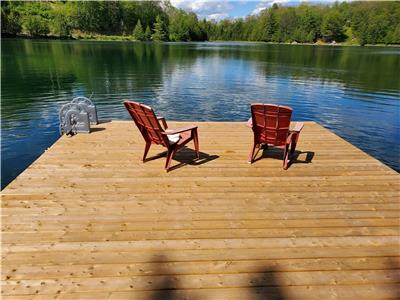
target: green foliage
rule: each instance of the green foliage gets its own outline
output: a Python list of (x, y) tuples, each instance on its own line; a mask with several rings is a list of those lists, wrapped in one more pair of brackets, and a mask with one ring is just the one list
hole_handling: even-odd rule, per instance
[(11, 35), (15, 35), (21, 32), (22, 29), (21, 22), (22, 24), (20, 15), (16, 12), (12, 12), (7, 14), (3, 13), (3, 9), (2, 8), (1, 19), (1, 29), (2, 33), (10, 34)]
[(334, 11), (330, 11), (329, 13), (325, 15), (323, 20), (322, 23), (321, 30), (321, 34), (324, 40), (329, 42), (332, 41), (342, 41), (344, 37), (343, 26), (343, 21), (340, 14), (338, 12)]
[(172, 41), (189, 41), (190, 39), (190, 28), (188, 23), (186, 19), (186, 13), (182, 10), (178, 10), (177, 12), (172, 15), (169, 26), (169, 39)]
[(386, 43), (387, 44), (399, 44), (399, 34), (396, 30), (400, 23), (400, 3), (396, 2), (380, 3), (373, 2), (369, 3), (356, 3), (351, 7), (349, 16), (351, 20), (351, 26), (355, 36), (361, 45), (368, 44)]
[(196, 14), (192, 13), (188, 13), (182, 10), (177, 10), (172, 12), (170, 16), (169, 33), (169, 39), (172, 41), (197, 41), (206, 39), (205, 30), (202, 26), (198, 21)]
[(119, 33), (120, 29), (120, 22), (122, 17), (121, 10), (121, 3), (117, 1), (77, 1), (77, 20), (79, 28), (83, 31), (101, 33)]
[(1, 1), (1, 22), (3, 34), (25, 34), (33, 36), (41, 36), (50, 35), (62, 38), (77, 35), (86, 38), (90, 36), (120, 36), (124, 35), (124, 39), (130, 39), (132, 32), (137, 40), (172, 41), (236, 40), (275, 42), (291, 42), (312, 43), (321, 40), (328, 42), (334, 41), (355, 44), (400, 44), (400, 2), (364, 2), (360, 1), (337, 3), (330, 6), (303, 4), (295, 7), (291, 7), (275, 4), (258, 15), (230, 20), (214, 21), (198, 20), (196, 14), (173, 7), (169, 1), (88, 1), (29, 1), (25, 2), (9, 1)]
[(71, 6), (71, 9), (67, 9), (63, 10), (59, 9), (54, 11), (53, 21), (51, 23), (52, 30), (53, 34), (54, 34), (61, 38), (70, 37), (71, 33), (71, 31), (74, 25), (73, 20), (74, 20), (75, 12)]
[(156, 21), (154, 25), (154, 32), (152, 35), (153, 42), (154, 41), (163, 41), (166, 39), (165, 28), (164, 30), (165, 25), (163, 21), (160, 16), (156, 16)]
[(50, 31), (47, 23), (45, 18), (35, 15), (31, 15), (33, 16), (27, 16), (25, 20), (25, 25), (26, 29), (31, 36), (43, 36), (47, 35)]
[(140, 19), (143, 26), (151, 26), (155, 21), (156, 16), (164, 14), (159, 2), (155, 1), (77, 1), (78, 13), (78, 28), (83, 31), (90, 32), (108, 34), (131, 34), (138, 20)]
[(142, 25), (141, 26), (140, 18), (137, 23), (133, 32), (133, 36), (135, 40), (142, 41), (145, 39), (145, 36)]
[(149, 26), (147, 26), (145, 31), (144, 36), (146, 41), (150, 41), (151, 40), (151, 36), (152, 34), (151, 30)]
[(284, 42), (291, 42), (293, 39), (293, 34), (297, 26), (298, 21), (297, 18), (294, 8), (283, 9), (279, 17), (279, 27), (280, 37), (279, 41)]
[(122, 24), (121, 28), (121, 32), (130, 34), (133, 31), (136, 24), (139, 19), (140, 12), (138, 11), (139, 3), (140, 2), (132, 1), (125, 1), (121, 3), (122, 7), (121, 24)]
[(318, 7), (312, 7), (304, 4), (300, 5), (296, 12), (298, 17), (298, 27), (295, 31), (294, 39), (299, 42), (305, 42), (310, 43), (315, 42), (320, 35), (321, 21), (322, 23), (321, 13)]
[(396, 28), (400, 22), (400, 2), (355, 2), (349, 3), (336, 4), (332, 6), (302, 4), (297, 7), (288, 7), (275, 5), (271, 8), (263, 11), (258, 15), (232, 21), (222, 21), (218, 23), (209, 22), (211, 27), (207, 32), (210, 40), (242, 40), (276, 42), (290, 42), (294, 41), (312, 43), (322, 38), (326, 42), (336, 41), (341, 42), (345, 40), (347, 31), (352, 34), (348, 37), (351, 43), (370, 44), (381, 43), (398, 44), (399, 36)]
[(385, 39), (385, 43), (387, 44), (391, 43), (396, 44), (400, 44), (400, 24), (398, 24), (393, 31), (389, 31), (386, 36)]

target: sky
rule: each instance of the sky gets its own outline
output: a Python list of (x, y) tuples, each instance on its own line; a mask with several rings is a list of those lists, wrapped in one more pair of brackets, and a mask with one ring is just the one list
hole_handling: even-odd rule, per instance
[(218, 0), (220, 1), (212, 0), (171, 0), (171, 2), (175, 7), (183, 9), (187, 11), (191, 11), (196, 13), (200, 19), (206, 18), (208, 20), (216, 20), (216, 21), (228, 18), (233, 18), (244, 17), (248, 15), (253, 15), (257, 14), (262, 10), (271, 6), (275, 3), (285, 5), (297, 5), (301, 2), (316, 3), (331, 3), (335, 0), (310, 0), (306, 1), (302, 0), (248, 0), (250, 1), (242, 0)]

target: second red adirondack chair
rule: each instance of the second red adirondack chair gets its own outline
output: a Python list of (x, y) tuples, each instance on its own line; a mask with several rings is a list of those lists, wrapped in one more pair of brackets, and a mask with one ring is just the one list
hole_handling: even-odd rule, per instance
[(293, 129), (290, 129), (292, 110), (290, 107), (270, 104), (255, 103), (251, 105), (251, 112), (252, 116), (247, 125), (252, 128), (254, 135), (254, 142), (248, 159), (249, 163), (253, 163), (254, 159), (262, 145), (272, 145), (278, 147), (283, 148), (283, 167), (286, 171), (289, 165), (289, 146), (290, 148), (290, 154), (293, 156), (299, 136), (304, 124), (299, 122), (296, 123)]
[[(166, 147), (168, 151), (165, 167), (167, 173), (170, 169), (171, 161), (176, 152), (192, 140), (194, 141), (195, 149), (197, 160), (199, 157), (199, 141), (198, 137), (197, 126), (191, 126), (179, 129), (170, 130), (164, 117), (157, 117), (151, 107), (132, 101), (124, 101), (125, 106), (142, 135), (146, 143), (143, 158), (144, 162), (150, 148), (151, 144), (157, 144)], [(161, 121), (162, 125), (158, 122)]]

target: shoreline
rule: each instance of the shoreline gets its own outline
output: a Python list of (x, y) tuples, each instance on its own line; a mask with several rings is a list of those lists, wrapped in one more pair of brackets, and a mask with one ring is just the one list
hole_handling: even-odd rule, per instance
[(14, 36), (4, 35), (6, 36), (1, 35), (1, 39), (20, 40), (48, 40), (55, 41), (53, 40), (68, 41), (84, 41), (107, 42), (123, 42), (146, 43), (215, 43), (232, 43), (255, 44), (285, 45), (302, 46), (330, 46), (335, 47), (339, 46), (346, 47), (391, 47), (396, 48), (400, 47), (400, 44), (368, 44), (364, 45), (347, 43), (329, 43), (319, 42), (313, 43), (287, 42), (283, 43), (275, 42), (253, 41), (231, 40), (217, 40), (195, 41), (145, 41), (134, 40), (131, 36), (124, 36), (102, 35), (93, 35), (89, 37), (79, 37), (73, 36), (67, 37), (45, 36), (37, 36), (37, 37), (25, 35), (20, 35)]

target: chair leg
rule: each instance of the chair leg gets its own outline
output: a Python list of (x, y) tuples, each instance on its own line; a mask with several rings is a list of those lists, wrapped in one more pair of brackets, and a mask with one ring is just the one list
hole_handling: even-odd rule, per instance
[(296, 145), (296, 142), (292, 142), (290, 151), (291, 157), (294, 153), (296, 148), (297, 143)]
[(200, 158), (199, 149), (199, 142), (197, 128), (193, 130), (193, 138), (195, 147), (196, 157), (198, 159)]
[(167, 157), (166, 159), (165, 170), (168, 172), (169, 171), (171, 162), (174, 155), (176, 151), (175, 149), (168, 149)]
[(294, 154), (296, 147), (298, 139), (298, 135), (296, 135), (293, 139), (291, 143), (290, 151), (291, 157)]
[(146, 159), (146, 157), (150, 148), (151, 144), (151, 142), (146, 142), (144, 153), (143, 158), (143, 163)]
[[(255, 151), (258, 146), (258, 144), (254, 143), (253, 144), (253, 145), (249, 155), (248, 161), (250, 164), (253, 163), (255, 154)], [(256, 155), (258, 153), (257, 151)]]
[(289, 155), (289, 145), (287, 144), (284, 149), (283, 160), (283, 169), (286, 170), (287, 170), (289, 165), (289, 161), (288, 157)]

